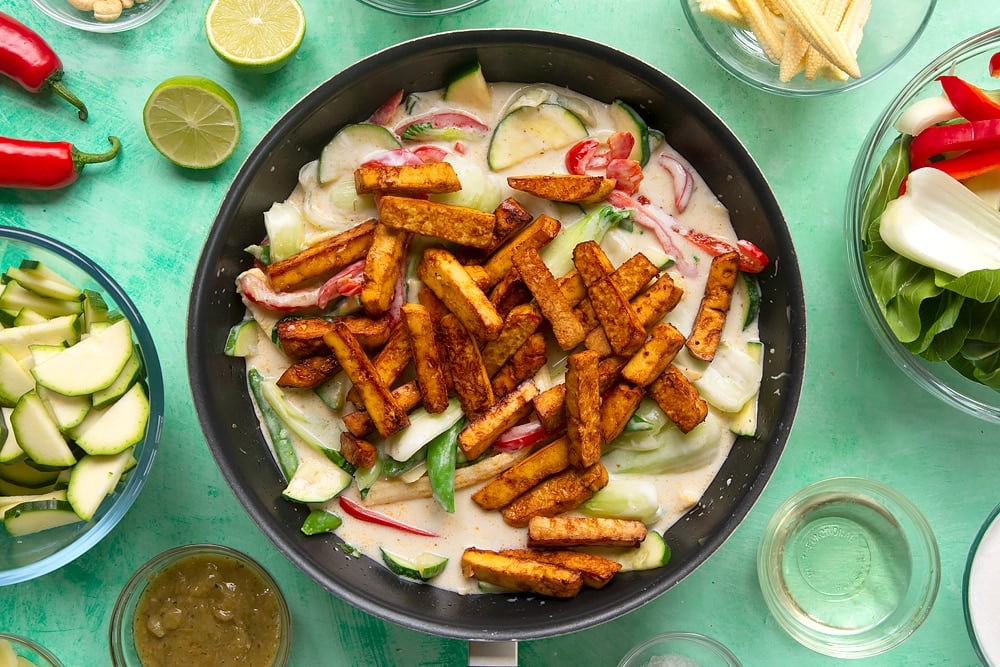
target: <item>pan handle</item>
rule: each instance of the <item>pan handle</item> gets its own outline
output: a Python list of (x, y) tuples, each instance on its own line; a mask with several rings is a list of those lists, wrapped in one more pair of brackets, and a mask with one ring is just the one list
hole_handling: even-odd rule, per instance
[(468, 663), (469, 667), (518, 667), (518, 646), (516, 641), (469, 641), (469, 658)]

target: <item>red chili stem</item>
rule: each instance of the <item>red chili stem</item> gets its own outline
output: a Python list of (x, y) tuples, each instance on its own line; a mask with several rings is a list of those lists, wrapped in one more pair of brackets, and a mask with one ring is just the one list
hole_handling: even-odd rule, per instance
[(382, 513), (369, 509), (346, 497), (340, 496), (338, 499), (340, 507), (351, 517), (364, 521), (397, 529), (412, 534), (429, 537), (438, 537), (436, 533), (412, 526), (394, 519)]
[(0, 187), (47, 190), (61, 188), (67, 186), (76, 180), (85, 165), (104, 162), (114, 159), (120, 151), (120, 142), (116, 136), (107, 137), (112, 147), (107, 151), (102, 153), (81, 152), (68, 142), (44, 142), (0, 137)]

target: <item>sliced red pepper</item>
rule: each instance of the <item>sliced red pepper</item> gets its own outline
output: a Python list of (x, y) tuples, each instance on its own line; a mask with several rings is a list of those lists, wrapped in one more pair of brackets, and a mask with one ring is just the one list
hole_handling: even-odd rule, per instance
[(606, 177), (614, 179), (616, 182), (615, 189), (630, 194), (636, 193), (643, 178), (643, 173), (641, 164), (635, 160), (619, 158), (614, 158), (608, 164), (606, 171)]
[(769, 264), (769, 258), (759, 247), (747, 240), (738, 240), (735, 245), (726, 240), (719, 237), (692, 229), (685, 229), (674, 226), (673, 230), (683, 236), (692, 243), (714, 257), (729, 252), (737, 251), (739, 255), (739, 270), (748, 273), (760, 273)]
[(766, 267), (769, 262), (768, 256), (757, 246), (748, 240), (741, 239), (737, 241), (737, 247), (740, 253), (739, 269), (745, 273), (760, 273)]
[(1000, 76), (1000, 50), (999, 52), (994, 53), (990, 60), (989, 65), (989, 70), (990, 76), (995, 78)]
[(947, 173), (957, 180), (962, 181), (1000, 168), (1000, 147), (971, 150), (953, 158), (932, 162), (929, 166)]
[(316, 307), (321, 287), (302, 290), (283, 292), (276, 292), (271, 286), (265, 275), (260, 270), (254, 269), (243, 273), (237, 278), (238, 292), (252, 302), (270, 310), (281, 312), (287, 312)]
[(569, 174), (581, 175), (585, 175), (591, 161), (599, 147), (599, 142), (593, 138), (588, 138), (580, 141), (575, 144), (567, 151), (565, 159), (565, 165)]
[(404, 89), (400, 89), (395, 93), (376, 109), (374, 113), (369, 117), (368, 122), (380, 125), (386, 125), (400, 105), (402, 101), (404, 93)]
[(913, 138), (910, 149), (911, 170), (931, 165), (931, 158), (935, 156), (965, 150), (1000, 147), (1000, 119), (989, 119), (933, 126), (926, 128)]
[(413, 151), (406, 148), (400, 148), (398, 149), (386, 150), (376, 154), (361, 165), (366, 167), (375, 166), (416, 166), (424, 163), (424, 160)]
[(611, 159), (629, 159), (635, 143), (635, 137), (629, 132), (614, 132), (607, 138), (607, 144), (610, 150), (610, 155)]
[(954, 108), (961, 116), (970, 121), (993, 119), (1000, 118), (1000, 104), (989, 96), (980, 88), (955, 75), (941, 75), (938, 79), (946, 96)]
[(460, 112), (441, 112), (430, 114), (411, 120), (396, 128), (395, 133), (404, 140), (443, 139), (449, 140), (465, 138), (469, 136), (483, 136), (489, 132), (490, 128), (480, 120), (468, 114)]
[(399, 521), (379, 512), (370, 509), (344, 496), (338, 498), (340, 508), (351, 517), (364, 521), (397, 529), (412, 534), (429, 537), (438, 537), (438, 534)]
[(503, 452), (511, 452), (532, 446), (545, 439), (550, 435), (539, 421), (535, 420), (526, 423), (514, 426), (500, 435), (493, 445), (496, 450)]
[(447, 155), (447, 150), (431, 144), (426, 144), (417, 146), (411, 149), (412, 153), (418, 156), (423, 163), (438, 163), (443, 161)]

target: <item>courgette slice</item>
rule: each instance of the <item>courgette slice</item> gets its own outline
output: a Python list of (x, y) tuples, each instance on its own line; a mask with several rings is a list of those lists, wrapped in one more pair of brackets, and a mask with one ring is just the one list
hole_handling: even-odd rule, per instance
[(257, 349), (259, 326), (255, 319), (245, 319), (231, 327), (224, 349), (224, 354), (228, 356), (237, 357), (246, 357), (255, 353)]
[(543, 154), (548, 151), (561, 149), (589, 135), (582, 119), (566, 108), (556, 104), (545, 103), (537, 106), (522, 106), (508, 113), (497, 125), (491, 139), (487, 157), (490, 168), (495, 171), (504, 170), (529, 158)]
[(88, 521), (93, 518), (104, 499), (114, 490), (126, 469), (133, 451), (129, 448), (117, 454), (100, 456), (90, 455), (85, 456), (73, 467), (65, 497), (81, 520)]
[(622, 572), (654, 569), (668, 565), (671, 556), (671, 552), (662, 535), (658, 532), (650, 530), (641, 544), (636, 548), (611, 554), (608, 556), (622, 565)]
[(76, 458), (54, 420), (38, 395), (36, 391), (32, 390), (21, 397), (10, 416), (11, 428), (19, 445), (26, 455), (39, 464), (56, 467), (69, 467), (76, 463)]
[(39, 262), (31, 260), (26, 260), (18, 267), (10, 267), (4, 272), (7, 279), (16, 281), (22, 286), (40, 296), (65, 301), (81, 301), (83, 297), (81, 289), (66, 280), (55, 272), (49, 269)]
[[(733, 417), (730, 424), (730, 430), (737, 435), (752, 437), (756, 433), (758, 417), (759, 389)], [(760, 365), (763, 361), (763, 344), (759, 342), (752, 342), (747, 344), (747, 351)]]
[(0, 346), (7, 348), (10, 353), (19, 360), (29, 356), (29, 346), (35, 344), (50, 344), (57, 345), (63, 343), (73, 344), (80, 339), (80, 323), (79, 316), (74, 314), (57, 317), (39, 323), (0, 329)]
[(349, 487), (354, 478), (349, 473), (324, 456), (311, 456), (300, 459), (299, 464), (282, 494), (286, 499), (306, 503), (320, 503), (328, 501), (335, 497)]
[(43, 493), (33, 494), (25, 494), (13, 496), (4, 496), (0, 495), (0, 517), (4, 516), (7, 510), (17, 505), (27, 502), (32, 502), (50, 500), (59, 500), (66, 501), (66, 489), (60, 489)]
[(650, 141), (648, 125), (633, 107), (619, 99), (615, 99), (609, 107), (609, 113), (617, 130), (628, 132), (633, 135), (635, 142), (628, 158), (638, 161), (644, 167), (650, 158)]
[(402, 147), (399, 141), (387, 128), (371, 123), (358, 123), (344, 126), (322, 150), (318, 166), (318, 180), (320, 184), (330, 183), (348, 171), (352, 172), (359, 165), (363, 163), (368, 156), (375, 152), (385, 150), (392, 150)]
[(70, 431), (81, 423), (89, 413), (92, 407), (91, 397), (87, 395), (77, 396), (65, 396), (38, 385), (35, 390), (55, 420), (59, 430), (65, 433)]
[(724, 412), (731, 413), (739, 411), (759, 390), (762, 374), (761, 355), (761, 343), (755, 341), (742, 345), (737, 345), (727, 342), (720, 344), (713, 360), (700, 377), (692, 382), (704, 399), (711, 405)]
[(0, 406), (13, 407), (24, 394), (33, 389), (35, 385), (33, 377), (5, 347), (0, 347)]
[(92, 407), (101, 408), (111, 404), (123, 395), (138, 381), (143, 368), (138, 348), (134, 347), (132, 354), (129, 358), (116, 379), (107, 387), (92, 394)]
[(85, 325), (88, 330), (96, 323), (108, 321), (109, 313), (109, 309), (105, 300), (101, 294), (92, 290), (83, 290), (83, 313)]
[(428, 581), (443, 572), (448, 562), (449, 558), (430, 552), (424, 552), (413, 559), (408, 558), (384, 548), (380, 547), (382, 558), (388, 569), (399, 576), (419, 581)]
[(56, 480), (59, 474), (59, 469), (41, 470), (30, 465), (23, 458), (13, 461), (0, 464), (0, 478), (26, 488), (43, 488), (52, 485)]
[(142, 383), (136, 383), (110, 406), (97, 410), (93, 410), (81, 424), (76, 434), (76, 442), (87, 454), (100, 455), (116, 454), (125, 450), (142, 440), (145, 434), (150, 412), (149, 401)]
[(81, 521), (69, 502), (58, 500), (44, 500), (20, 503), (7, 510), (4, 515), (4, 525), (9, 534), (16, 537), (51, 529)]
[(35, 324), (43, 322), (50, 318), (35, 311), (27, 307), (22, 307), (12, 321), (13, 326), (22, 326), (30, 324)]
[(119, 375), (133, 353), (133, 344), (130, 325), (126, 319), (122, 319), (105, 328), (91, 328), (86, 338), (31, 369), (37, 383), (63, 395), (74, 396), (94, 393), (111, 385)]
[(24, 454), (10, 428), (9, 421), (12, 408), (2, 407), (0, 411), (0, 445), (0, 463), (7, 463), (22, 458)]
[(483, 108), (489, 108), (491, 101), (490, 89), (482, 72), (482, 67), (478, 61), (458, 72), (446, 86), (443, 95), (445, 101), (464, 106)]
[(12, 280), (6, 284), (0, 297), (0, 308), (14, 312), (27, 308), (43, 316), (48, 318), (81, 313), (83, 308), (80, 300), (70, 301), (45, 297), (23, 287), (19, 282)]

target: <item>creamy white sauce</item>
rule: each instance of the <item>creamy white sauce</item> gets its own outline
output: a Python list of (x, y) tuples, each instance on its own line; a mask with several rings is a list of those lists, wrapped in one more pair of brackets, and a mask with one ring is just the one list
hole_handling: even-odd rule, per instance
[[(448, 515), (430, 498), (376, 506), (379, 512), (442, 535), (436, 538), (421, 537), (343, 516), (335, 499), (325, 506), (345, 519), (337, 533), (343, 540), (381, 564), (380, 547), (412, 558), (427, 550), (450, 557), (449, 567), (431, 583), (440, 587), (464, 593), (478, 593), (477, 582), (460, 574), (459, 559), (465, 547), (496, 549), (526, 546), (526, 530), (509, 527), (497, 511), (483, 511), (469, 497), (481, 484), (456, 492), (456, 512)], [(287, 199), (308, 221), (306, 241), (307, 245), (376, 216), (373, 198), (353, 195), (353, 165), (345, 165), (343, 178), (322, 188), (317, 185), (315, 162), (302, 167), (299, 184)], [(507, 175), (564, 173), (565, 147), (521, 162), (504, 172), (494, 173), (485, 166), (489, 135), (480, 141), (463, 141), (466, 150), (460, 159), (462, 167), (479, 166), (471, 178), (493, 195), (484, 198), (483, 209), (491, 211), (504, 197), (513, 196), (535, 216), (545, 212), (568, 226), (584, 215), (578, 207), (551, 203), (507, 187)], [(668, 171), (656, 165), (656, 155), (665, 151), (688, 165), (670, 146), (661, 144), (654, 147), (639, 191), (655, 205), (676, 218), (677, 224), (736, 241), (727, 212), (692, 168), (694, 191), (686, 210), (678, 214), (673, 203), (673, 184)], [(728, 430), (729, 416), (718, 415), (718, 442), (712, 462), (697, 469), (657, 476), (633, 475), (638, 479), (654, 480), (663, 513), (650, 528), (663, 532), (697, 503), (727, 456), (736, 437)], [(674, 240), (688, 265), (698, 268), (687, 276), (672, 268), (670, 274), (686, 293), (680, 304), (664, 318), (684, 333), (690, 331), (703, 293), (710, 256), (677, 236)], [(635, 224), (634, 231), (612, 230), (602, 244), (615, 266), (637, 252), (644, 252), (658, 266), (666, 257), (654, 234)], [(311, 392), (291, 392), (287, 396), (311, 419), (326, 424), (330, 446), (337, 449), (342, 422)], [(741, 328), (747, 297), (739, 280), (722, 338), (731, 342), (757, 340), (756, 325)], [(290, 363), (263, 333), (256, 354), (247, 358), (248, 367), (258, 368), (266, 379), (276, 379)], [(585, 106), (594, 124), (587, 123), (592, 136), (605, 137), (614, 129), (607, 105), (563, 89), (546, 87)], [(491, 84), (493, 105), (489, 111), (469, 110), (493, 128), (511, 99), (521, 94), (523, 84)], [(440, 92), (419, 93), (419, 101), (407, 117), (455, 107), (442, 101)], [(701, 364), (682, 351), (675, 362), (694, 380)], [(251, 307), (268, 332), (276, 319)], [(301, 456), (317, 456), (307, 445), (295, 442)], [(399, 111), (389, 126), (396, 127), (405, 117)], [(435, 143), (451, 152), (454, 141)], [(345, 495), (358, 498), (354, 486)]]
[(1000, 520), (994, 520), (984, 534), (975, 553), (970, 571), (968, 597), (969, 614), (977, 642), (982, 653), (989, 665), (1000, 665), (1000, 633), (997, 622), (1000, 617)]

